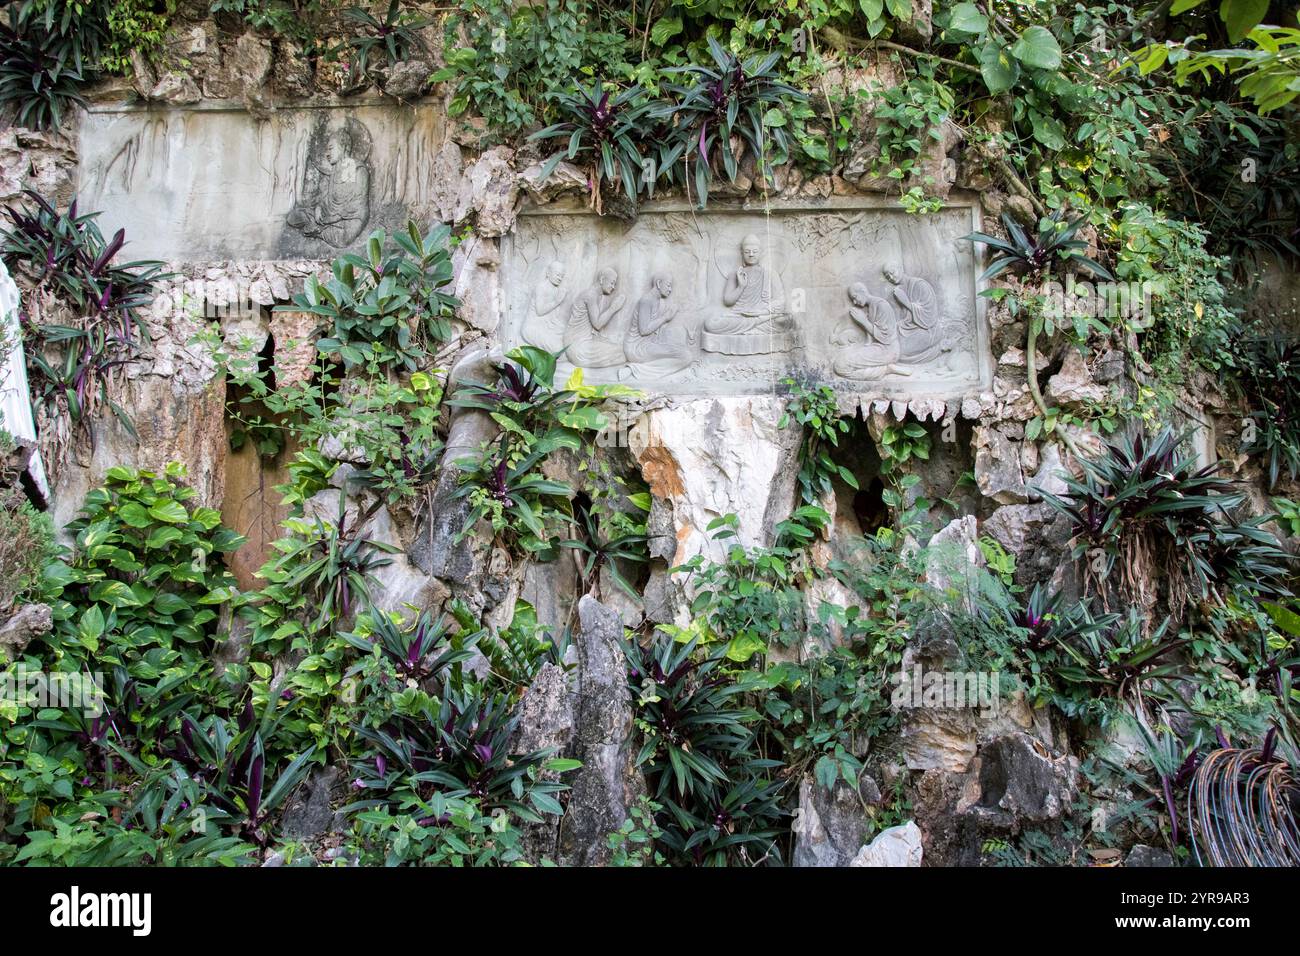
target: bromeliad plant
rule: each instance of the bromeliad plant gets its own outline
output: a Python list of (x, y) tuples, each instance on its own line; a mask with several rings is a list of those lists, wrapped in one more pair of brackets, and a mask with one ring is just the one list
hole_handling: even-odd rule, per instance
[(267, 751), (277, 727), (293, 704), (281, 707), (275, 699), (266, 706), (260, 721), (256, 721), (252, 703), (245, 703), (235, 728), (216, 714), (200, 721), (188, 713), (181, 715), (179, 729), (167, 752), (186, 772), (175, 776), (174, 800), (183, 800), (196, 812), (203, 812), (205, 830), (212, 822), (229, 828), (262, 849), (272, 838), (268, 827), (274, 815), (306, 774), (315, 755), (312, 748), (300, 753), (281, 769), (273, 784), (267, 784), (268, 763), (274, 766), (274, 759)]
[(1059, 210), (1051, 216), (1041, 220), (1032, 239), (1010, 215), (1004, 213), (1001, 220), (1009, 238), (1003, 239), (980, 232), (973, 232), (963, 238), (986, 245), (997, 253), (982, 275), (980, 280), (990, 280), (1009, 270), (1023, 274), (1040, 274), (1052, 270), (1058, 261), (1074, 266), (1108, 281), (1114, 281), (1113, 275), (1098, 262), (1079, 253), (1088, 247), (1088, 243), (1075, 237), (1086, 221), (1083, 216), (1065, 222), (1063, 210)]
[(1066, 478), (1067, 496), (1044, 495), (1046, 501), (1068, 518), (1074, 531), (1073, 557), (1088, 556), (1088, 574), (1106, 580), (1118, 562), (1120, 573), (1114, 585), (1128, 602), (1150, 607), (1155, 602), (1151, 589), (1158, 571), (1168, 575), (1168, 611), (1179, 619), (1190, 603), (1210, 599), (1221, 605), (1231, 591), (1244, 591), (1267, 595), (1283, 591), (1288, 562), (1275, 537), (1262, 527), (1265, 517), (1236, 523), (1229, 513), (1245, 499), (1232, 481), (1216, 474), (1219, 464), (1197, 468), (1194, 457), (1182, 455), (1183, 438), (1167, 425), (1152, 439), (1142, 435), (1109, 443), (1100, 458), (1082, 461), (1083, 479)]
[(27, 324), (33, 339), (47, 350), (29, 349), (28, 354), (42, 403), (51, 411), (64, 406), (72, 423), (85, 422), (98, 403), (107, 405), (131, 434), (136, 433), (128, 415), (110, 396), (111, 372), (132, 358), (149, 335), (138, 311), (153, 299), (155, 285), (171, 276), (158, 261), (115, 262), (126, 241), (123, 229), (107, 241), (95, 221), (99, 213), (78, 213), (76, 200), (62, 212), (34, 191), (25, 191), (33, 211), (7, 208), (11, 226), (0, 247), (6, 266), (21, 273), (40, 292), (47, 291), (74, 313), (74, 324)]
[(119, 229), (109, 241), (105, 239), (96, 222), (100, 212), (79, 213), (76, 199), (63, 213), (38, 193), (27, 189), (23, 194), (35, 208), (29, 212), (9, 206), (6, 211), (11, 224), (0, 250), (8, 267), (17, 267), (38, 286), (47, 286), (91, 321), (115, 320), (119, 334), (129, 337), (131, 324), (145, 332), (137, 310), (151, 301), (157, 283), (173, 276), (163, 271), (164, 263), (150, 260), (115, 262), (126, 241), (124, 230)]
[(401, 0), (391, 0), (382, 19), (356, 5), (343, 10), (343, 21), (353, 25), (358, 31), (357, 35), (347, 38), (330, 52), (332, 56), (346, 55), (350, 82), (354, 84), (371, 79), (376, 66), (371, 60), (381, 53), (386, 66), (390, 68), (426, 48), (419, 31), (434, 21), (405, 8)]
[(353, 646), (369, 654), (377, 647), (402, 679), (422, 681), (435, 677), (454, 664), (461, 663), (473, 657), (473, 649), (480, 632), (462, 631), (453, 637), (449, 633), (445, 620), (434, 621), (428, 611), (421, 612), (410, 627), (403, 626), (388, 613), (372, 608), (366, 622), (365, 633), (349, 633), (342, 636)]
[[(554, 795), (569, 789), (557, 780), (543, 778), (542, 772), (574, 769), (575, 761), (550, 760), (551, 752), (543, 749), (520, 754), (511, 745), (520, 719), (512, 697), (463, 680), (457, 666), (445, 676), (438, 697), (423, 696), (422, 700), (407, 712), (393, 713), (378, 727), (358, 725), (354, 728), (360, 741), (367, 743), (370, 752), (353, 760), (353, 787), (363, 798), (348, 809), (365, 809), (384, 806), (407, 813), (417, 813), (438, 795), (446, 799), (471, 798), (487, 812), (500, 807), (522, 821), (539, 823), (545, 814), (558, 816), (564, 811)], [(439, 826), (441, 818), (430, 814), (419, 819), (422, 826)]]
[(460, 301), (442, 291), (454, 278), (447, 245), (451, 228), (440, 224), (423, 237), (417, 223), (410, 221), (406, 230), (393, 234), (397, 249), (388, 250), (385, 230), (375, 230), (367, 239), (365, 256), (347, 252), (333, 261), (332, 277), (323, 284), (313, 276), (307, 279), (303, 293), (294, 296), (293, 305), (280, 308), (308, 312), (318, 316), (328, 333), (316, 343), (320, 352), (338, 353), (347, 368), (372, 363), (382, 366), (396, 364), (415, 372), (429, 342), (442, 342), (450, 337), (449, 317)]
[(16, 125), (37, 130), (58, 129), (71, 106), (85, 103), (80, 91), (95, 77), (104, 49), (111, 40), (106, 12), (102, 0), (21, 0), (7, 5), (7, 22), (0, 22), (0, 103), (14, 108)]
[(790, 152), (783, 110), (806, 100), (806, 95), (783, 81), (777, 68), (780, 52), (743, 60), (726, 50), (711, 33), (706, 39), (715, 64), (711, 66), (696, 65), (671, 68), (668, 73), (683, 74), (694, 82), (667, 88), (672, 99), (652, 107), (649, 116), (662, 119), (676, 118), (671, 155), (675, 164), (678, 154), (684, 166), (682, 180), (689, 185), (689, 165), (694, 161), (694, 182), (699, 206), (706, 206), (711, 177), (718, 166), (733, 183), (746, 155), (753, 158), (760, 182), (769, 183), (773, 167), (787, 161)]
[[(576, 161), (581, 156), (587, 172), (589, 203), (598, 213), (602, 212), (601, 189), (604, 184), (621, 185), (624, 194), (633, 204), (643, 187), (652, 196), (656, 175), (653, 170), (645, 173), (645, 161), (638, 143), (641, 134), (640, 123), (648, 108), (644, 101), (642, 88), (635, 86), (613, 95), (600, 81), (594, 81), (589, 91), (578, 86), (575, 92), (555, 95), (556, 111), (566, 118), (531, 135), (530, 140), (567, 138), (567, 145), (548, 159), (542, 167), (541, 180), (548, 178), (561, 160)], [(669, 162), (676, 162), (675, 153)]]

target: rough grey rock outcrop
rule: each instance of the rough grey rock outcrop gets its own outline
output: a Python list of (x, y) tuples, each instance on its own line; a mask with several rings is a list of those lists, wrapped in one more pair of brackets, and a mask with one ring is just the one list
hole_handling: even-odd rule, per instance
[(1127, 867), (1171, 867), (1175, 866), (1173, 856), (1167, 851), (1162, 849), (1144, 845), (1136, 845), (1129, 852), (1123, 864)]
[(326, 767), (312, 772), (299, 784), (286, 806), (282, 823), (282, 834), (285, 839), (310, 841), (321, 838), (342, 823), (341, 815), (336, 814), (333, 805), (336, 794), (341, 791), (343, 774), (335, 767)]
[(412, 99), (421, 95), (427, 88), (433, 71), (429, 63), (422, 59), (403, 60), (389, 69), (381, 84), (383, 92), (398, 99)]
[(52, 610), (47, 604), (26, 604), (21, 607), (0, 626), (0, 646), (11, 656), (22, 652), (33, 639), (49, 633), (52, 629)]
[(921, 832), (914, 821), (883, 830), (870, 844), (863, 846), (849, 864), (852, 867), (918, 867), (922, 865), (923, 853)]
[(474, 214), (477, 234), (484, 237), (498, 237), (509, 231), (515, 219), (519, 188), (517, 177), (512, 165), (513, 151), (506, 147), (499, 146), (485, 151), (466, 172), (462, 181), (455, 216), (457, 223)]
[(875, 781), (866, 775), (861, 775), (857, 791), (841, 780), (836, 782), (833, 790), (828, 790), (807, 776), (800, 783), (798, 808), (792, 829), (795, 835), (792, 865), (800, 867), (846, 867), (863, 849), (870, 826), (865, 807), (878, 803), (882, 797)]
[(585, 765), (572, 777), (568, 810), (560, 833), (559, 861), (568, 865), (599, 865), (608, 861), (610, 852), (605, 837), (624, 823), (630, 806), (644, 793), (644, 780), (635, 765), (632, 700), (627, 687), (626, 665), (622, 647), (623, 627), (617, 613), (586, 595), (579, 602), (579, 628), (575, 638), (578, 660), (573, 755)]
[(982, 494), (1001, 504), (1024, 503), (1028, 496), (1021, 464), (1020, 443), (1013, 441), (1003, 430), (987, 427), (975, 428), (973, 441), (976, 447), (975, 466), (975, 480)]
[(996, 739), (980, 751), (978, 772), (979, 798), (970, 811), (984, 823), (1015, 829), (1026, 823), (1043, 824), (1061, 819), (1077, 794), (1078, 761), (1073, 757), (1051, 753), (1042, 743), (1025, 733), (1011, 733)]
[(549, 858), (564, 865), (601, 865), (608, 862), (610, 852), (605, 838), (626, 820), (629, 808), (645, 791), (643, 778), (635, 765), (632, 700), (627, 687), (622, 625), (616, 612), (587, 595), (579, 601), (579, 626), (573, 638), (577, 666), (567, 675), (555, 665), (543, 666), (522, 701), (520, 727), (515, 746), (520, 752), (546, 747), (582, 762), (582, 767), (563, 778), (569, 786), (566, 813), (561, 821), (546, 823), (530, 831), (525, 845), (532, 859)]
[(1085, 358), (1077, 349), (1071, 347), (1067, 351), (1060, 370), (1049, 379), (1044, 397), (1049, 405), (1070, 407), (1101, 401), (1106, 397), (1107, 389), (1094, 381)]
[[(412, 564), (425, 573), (463, 587), (481, 579), (486, 569), (487, 550), (476, 536), (460, 535), (471, 511), (466, 499), (456, 497), (461, 471), (457, 461), (474, 453), (496, 434), (497, 427), (487, 413), (472, 409), (457, 409), (452, 416), (432, 505), (424, 515), (413, 538), (408, 555)], [(495, 373), (486, 350), (479, 348), (466, 353), (452, 368), (449, 378), (449, 391), (469, 382), (489, 383), (495, 379)]]
[(570, 163), (561, 160), (546, 178), (542, 178), (543, 164), (539, 163), (530, 166), (519, 174), (519, 183), (534, 201), (540, 203), (549, 202), (566, 193), (585, 192), (587, 188), (587, 179), (582, 170)]

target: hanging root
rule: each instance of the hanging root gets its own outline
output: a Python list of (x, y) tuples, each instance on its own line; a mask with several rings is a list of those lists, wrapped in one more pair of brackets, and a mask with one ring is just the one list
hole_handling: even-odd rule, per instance
[(1193, 848), (1198, 862), (1209, 866), (1300, 866), (1300, 834), (1295, 815), (1300, 806), (1300, 788), (1290, 766), (1258, 749), (1226, 748), (1212, 751), (1195, 771), (1188, 793), (1189, 817)]

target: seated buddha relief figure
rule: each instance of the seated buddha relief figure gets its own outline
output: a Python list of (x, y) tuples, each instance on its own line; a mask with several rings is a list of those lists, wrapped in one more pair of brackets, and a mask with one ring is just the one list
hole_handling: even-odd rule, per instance
[(341, 127), (325, 131), (313, 137), (313, 143), (320, 142), (306, 169), (301, 195), (288, 214), (287, 223), (307, 237), (320, 240), (335, 248), (345, 247), (360, 235), (369, 218), (370, 170), (368, 159), (371, 146), (368, 132), (357, 120), (350, 120)]
[(795, 343), (794, 321), (787, 308), (784, 286), (778, 272), (762, 262), (762, 243), (757, 235), (749, 234), (742, 239), (740, 264), (726, 275), (722, 298), (725, 309), (706, 318), (701, 346), (708, 351), (740, 355), (778, 351), (789, 347)]
[(555, 260), (546, 267), (543, 279), (537, 286), (532, 297), (532, 314), (523, 325), (522, 336), (526, 343), (556, 353), (562, 348), (566, 317), (561, 307), (569, 296), (565, 286), (566, 268), (563, 262)]

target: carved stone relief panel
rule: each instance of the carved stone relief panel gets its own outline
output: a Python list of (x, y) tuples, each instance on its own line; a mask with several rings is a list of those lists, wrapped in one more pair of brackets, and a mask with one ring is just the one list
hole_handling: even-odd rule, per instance
[(410, 215), (425, 223), (435, 218), (430, 169), (445, 134), (438, 112), (391, 105), (282, 109), (260, 119), (240, 109), (216, 108), (171, 109), (97, 106), (84, 116), (80, 127), (79, 193), (83, 207), (102, 211), (101, 226), (107, 233), (125, 227), (132, 257), (197, 262), (237, 259), (329, 259), (355, 245), (375, 228), (401, 229)]
[(525, 343), (563, 352), (566, 365), (582, 367), (589, 382), (624, 382), (661, 395), (765, 392), (791, 374), (834, 383), (842, 389), (880, 397), (957, 397), (989, 387), (991, 362), (977, 285), (976, 251), (962, 236), (978, 226), (978, 208), (957, 202), (927, 216), (910, 215), (890, 204), (860, 199), (800, 206), (692, 209), (666, 204), (646, 206), (632, 225), (569, 208), (544, 207), (521, 214), (504, 253), (504, 328), (508, 347)]

